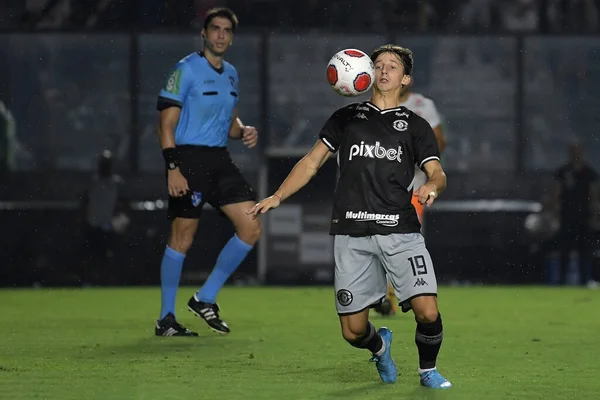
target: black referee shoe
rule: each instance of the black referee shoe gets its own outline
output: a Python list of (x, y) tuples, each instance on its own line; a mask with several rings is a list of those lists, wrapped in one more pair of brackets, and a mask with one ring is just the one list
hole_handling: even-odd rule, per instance
[(197, 316), (201, 318), (206, 322), (210, 329), (217, 333), (224, 335), (230, 333), (230, 329), (226, 323), (219, 318), (219, 308), (217, 304), (206, 303), (197, 300), (195, 295), (190, 298), (188, 305), (188, 309)]
[(155, 331), (155, 336), (163, 336), (167, 337), (174, 336), (182, 336), (193, 337), (198, 336), (198, 334), (184, 327), (176, 321), (175, 317), (172, 313), (168, 313), (162, 320), (156, 322)]

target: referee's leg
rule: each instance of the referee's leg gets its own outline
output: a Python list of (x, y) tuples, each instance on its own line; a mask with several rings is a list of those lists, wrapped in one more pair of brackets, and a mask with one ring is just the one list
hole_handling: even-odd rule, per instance
[(190, 193), (180, 198), (169, 197), (169, 217), (172, 221), (169, 239), (161, 263), (161, 312), (155, 328), (155, 335), (160, 336), (197, 336), (197, 333), (190, 331), (177, 322), (175, 310), (176, 298), (182, 270), (186, 255), (192, 244), (198, 226), (202, 208), (202, 204), (193, 205)]
[(244, 200), (239, 202), (218, 206), (221, 212), (233, 223), (236, 232), (233, 236), (225, 245), (218, 256), (214, 268), (204, 284), (190, 299), (188, 303), (189, 310), (203, 319), (212, 330), (220, 334), (228, 334), (230, 330), (229, 326), (221, 319), (216, 299), (219, 292), (229, 278), (244, 260), (258, 240), (261, 234), (261, 225), (259, 219), (253, 219), (247, 215), (247, 211), (255, 205), (255, 201)]

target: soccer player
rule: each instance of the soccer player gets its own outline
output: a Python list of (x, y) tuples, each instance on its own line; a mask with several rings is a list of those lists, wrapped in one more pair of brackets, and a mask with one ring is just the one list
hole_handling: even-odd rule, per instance
[(446, 177), (440, 164), (438, 145), (430, 125), (422, 118), (399, 104), (401, 88), (410, 83), (413, 58), (411, 50), (392, 45), (384, 45), (370, 55), (375, 65), (375, 82), (371, 100), (338, 109), (325, 124), (314, 147), (293, 169), (275, 193), (261, 201), (247, 212), (255, 218), (278, 206), (308, 183), (329, 156), (337, 152), (340, 172), (334, 200), (330, 232), (334, 237), (335, 279), (336, 306), (344, 339), (354, 347), (370, 350), (382, 382), (395, 383), (398, 372), (391, 356), (392, 331), (384, 327), (377, 330), (369, 320), (369, 308), (385, 298), (387, 286), (386, 273), (399, 294), (403, 312), (413, 310), (417, 324), (415, 340), (419, 356), (419, 372), (421, 384), (431, 388), (448, 388), (452, 385), (436, 370), (436, 362), (442, 341), (442, 322), (437, 303), (437, 284), (432, 261), (420, 232), (420, 224), (411, 200), (416, 165), (425, 169), (428, 180), (414, 192), (420, 203), (430, 206), (446, 186)]
[[(423, 118), (430, 124), (436, 137), (440, 154), (441, 155), (446, 145), (446, 141), (441, 123), (441, 119), (434, 102), (430, 99), (418, 93), (412, 92), (410, 88), (413, 82), (408, 85), (404, 86), (401, 91), (400, 100), (400, 105), (407, 108)], [(386, 299), (374, 309), (379, 313), (385, 316), (394, 315), (396, 312), (397, 299), (392, 285), (389, 284)], [(420, 168), (415, 168), (414, 189), (416, 189), (427, 181), (427, 177)], [(412, 197), (412, 203), (422, 224), (424, 223), (424, 206), (420, 204), (417, 197)]]
[(205, 321), (211, 329), (221, 334), (228, 334), (231, 328), (220, 318), (216, 298), (221, 287), (241, 263), (258, 240), (261, 233), (260, 222), (247, 217), (246, 210), (256, 203), (256, 195), (231, 159), (226, 146), (229, 138), (242, 140), (247, 147), (252, 148), (257, 144), (258, 136), (255, 127), (244, 126), (238, 117), (238, 74), (235, 68), (222, 58), (231, 44), (238, 21), (234, 13), (225, 7), (208, 11), (201, 34), (205, 44), (203, 51), (190, 54), (175, 65), (159, 95), (157, 107), (160, 111), (159, 138), (166, 164), (169, 196), (168, 216), (172, 221), (170, 237), (161, 263), (161, 290), (162, 300), (160, 317), (156, 324), (155, 334), (159, 336), (198, 336), (177, 322), (175, 314), (175, 300), (185, 256), (192, 244), (205, 202), (216, 208), (234, 224), (236, 232), (223, 248), (217, 259), (215, 267), (205, 283), (189, 300), (188, 309)]

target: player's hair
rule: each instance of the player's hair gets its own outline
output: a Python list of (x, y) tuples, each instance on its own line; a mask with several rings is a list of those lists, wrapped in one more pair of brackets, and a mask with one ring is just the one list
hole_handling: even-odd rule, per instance
[(206, 30), (213, 19), (217, 17), (226, 18), (232, 23), (232, 29), (234, 32), (240, 22), (234, 12), (230, 9), (225, 7), (216, 7), (218, 8), (213, 8), (208, 11), (205, 17), (203, 27)]
[(404, 67), (404, 71), (405, 75), (411, 75), (412, 70), (414, 61), (413, 53), (410, 49), (395, 45), (391, 44), (387, 44), (379, 47), (373, 51), (371, 55), (371, 59), (373, 62), (382, 54), (388, 52), (392, 53), (399, 57)]

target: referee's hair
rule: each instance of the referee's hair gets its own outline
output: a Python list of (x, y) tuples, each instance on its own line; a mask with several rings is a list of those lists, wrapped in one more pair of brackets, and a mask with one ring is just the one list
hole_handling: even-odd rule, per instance
[(225, 18), (229, 19), (232, 24), (232, 29), (234, 32), (240, 22), (234, 12), (230, 9), (225, 7), (216, 7), (218, 8), (213, 8), (208, 11), (205, 17), (203, 28), (206, 30), (213, 19), (217, 17)]
[(411, 75), (413, 67), (414, 60), (413, 53), (410, 49), (395, 45), (391, 44), (387, 44), (379, 47), (373, 51), (371, 55), (371, 59), (373, 62), (382, 54), (388, 52), (395, 54), (401, 61), (404, 67), (404, 71), (405, 75)]

